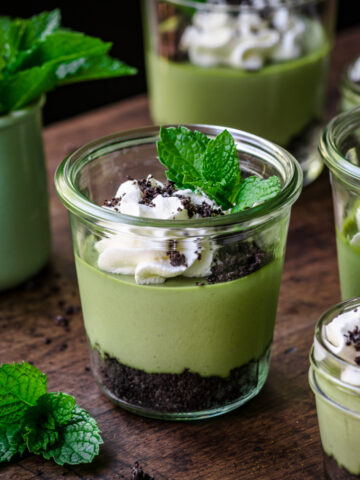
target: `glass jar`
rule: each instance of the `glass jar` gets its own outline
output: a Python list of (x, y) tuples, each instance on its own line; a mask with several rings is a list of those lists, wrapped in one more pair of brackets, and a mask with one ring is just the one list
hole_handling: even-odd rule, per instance
[(340, 105), (342, 113), (355, 107), (360, 105), (360, 76), (356, 82), (353, 77), (357, 76), (354, 71), (357, 66), (360, 62), (360, 56), (354, 60), (347, 66), (342, 75), (340, 88), (341, 94), (341, 103)]
[(292, 0), (288, 2), (248, 1), (240, 0), (227, 2), (201, 2), (189, 0), (143, 0), (145, 52), (151, 113), (156, 124), (179, 123), (202, 123), (228, 126), (245, 130), (268, 139), (286, 148), (299, 160), (304, 172), (304, 184), (311, 183), (322, 171), (322, 163), (317, 148), (323, 118), (334, 20), (335, 0)]
[(333, 118), (323, 132), (320, 144), (320, 151), (323, 158), (330, 171), (330, 179), (332, 188), (335, 220), (338, 261), (342, 299), (348, 298), (360, 295), (360, 159), (360, 106)]
[[(93, 372), (99, 386), (109, 398), (124, 408), (146, 416), (170, 419), (198, 419), (222, 414), (243, 404), (260, 391), (267, 377), (291, 205), (301, 192), (302, 172), (296, 161), (285, 150), (258, 137), (236, 130), (229, 130), (236, 143), (242, 171), (263, 177), (278, 175), (283, 186), (279, 195), (263, 204), (239, 213), (199, 219), (177, 220), (158, 220), (124, 215), (99, 206), (107, 199), (112, 198), (120, 183), (130, 177), (140, 179), (151, 173), (156, 179), (165, 180), (164, 168), (157, 159), (158, 127), (147, 127), (105, 137), (75, 151), (58, 168), (55, 181), (58, 194), (69, 211), (83, 315), (90, 348)], [(115, 237), (128, 246), (131, 255), (137, 249), (166, 256), (175, 244), (178, 251), (196, 248), (197, 253), (210, 259), (211, 275), (199, 278), (182, 276), (167, 279), (163, 284), (137, 285), (133, 275), (110, 274), (99, 269), (99, 241)], [(213, 126), (187, 126), (213, 138), (223, 130)]]
[(351, 480), (360, 477), (360, 459), (359, 455), (360, 437), (360, 385), (353, 385), (344, 380), (350, 377), (344, 375), (344, 370), (350, 368), (354, 370), (355, 375), (360, 375), (360, 367), (353, 365), (337, 356), (330, 350), (326, 341), (324, 327), (340, 314), (360, 307), (360, 298), (355, 298), (334, 306), (322, 315), (317, 324), (315, 330), (314, 343), (310, 353), (310, 359), (311, 365), (309, 373), (309, 379), (310, 385), (315, 395), (319, 427), (324, 457), (325, 472), (329, 480)]
[(46, 170), (42, 136), (42, 124), (41, 115), (45, 97), (41, 97), (31, 104), (21, 109), (0, 117), (0, 223), (1, 227), (0, 242), (0, 291), (14, 287), (29, 279), (43, 268), (49, 259), (51, 244)]

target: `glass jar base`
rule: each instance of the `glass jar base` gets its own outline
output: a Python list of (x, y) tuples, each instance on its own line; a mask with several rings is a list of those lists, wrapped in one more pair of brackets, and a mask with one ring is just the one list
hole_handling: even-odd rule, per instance
[(92, 368), (99, 387), (110, 400), (117, 405), (133, 413), (152, 418), (168, 420), (199, 420), (224, 414), (241, 406), (259, 393), (265, 382), (268, 374), (270, 357), (270, 347), (268, 347), (262, 357), (239, 368), (233, 369), (227, 379), (215, 376), (209, 377), (202, 377), (187, 370), (180, 374), (151, 374), (119, 364), (117, 360), (101, 356), (97, 350), (92, 350)]
[(357, 475), (351, 473), (347, 471), (344, 467), (340, 467), (334, 457), (328, 456), (323, 450), (324, 468), (325, 478), (328, 480), (355, 480), (360, 479), (360, 473)]

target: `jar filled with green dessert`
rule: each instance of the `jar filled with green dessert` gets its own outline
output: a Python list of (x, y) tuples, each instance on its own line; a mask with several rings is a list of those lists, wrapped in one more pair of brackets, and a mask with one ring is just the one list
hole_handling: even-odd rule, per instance
[(71, 154), (58, 169), (56, 176), (57, 191), (70, 214), (76, 265), (83, 313), (95, 379), (107, 396), (119, 405), (136, 413), (152, 417), (178, 420), (199, 419), (223, 414), (245, 403), (260, 391), (267, 377), (291, 205), (301, 192), (302, 170), (289, 153), (268, 141), (240, 131), (210, 126), (181, 126), (164, 128), (149, 127), (121, 133), (95, 141)]
[(313, 345), (310, 354), (309, 383), (315, 395), (319, 427), (323, 451), (326, 478), (330, 480), (351, 480), (360, 477), (360, 460), (359, 456), (360, 434), (360, 298), (358, 297), (334, 306), (323, 314), (316, 325)]
[(360, 57), (357, 57), (351, 64), (347, 66), (342, 75), (340, 88), (341, 94), (341, 100), (340, 107), (342, 112), (347, 111), (359, 105), (360, 105)]
[(345, 299), (360, 295), (360, 106), (343, 113), (332, 119), (323, 132), (320, 144), (320, 151), (323, 158), (330, 171), (330, 178), (332, 187), (335, 219), (338, 262), (342, 298)]
[(197, 0), (143, 0), (145, 51), (148, 84), (152, 117), (157, 124), (178, 123), (202, 123), (229, 126), (254, 133), (287, 148), (301, 163), (304, 173), (304, 184), (310, 183), (321, 173), (322, 163), (316, 149), (323, 119), (335, 10), (335, 0), (292, 0), (287, 2), (272, 0), (201, 1)]

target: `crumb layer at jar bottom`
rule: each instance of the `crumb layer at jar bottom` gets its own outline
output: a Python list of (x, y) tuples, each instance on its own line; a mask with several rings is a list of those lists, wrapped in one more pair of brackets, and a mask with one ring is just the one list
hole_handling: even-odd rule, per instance
[[(162, 412), (172, 414), (194, 412), (208, 412), (212, 410), (236, 404), (222, 412), (215, 413), (215, 415), (223, 413), (243, 404), (258, 393), (265, 382), (268, 373), (271, 349), (270, 345), (259, 360), (253, 360), (242, 366), (232, 369), (227, 377), (214, 376), (204, 377), (197, 373), (193, 373), (186, 369), (181, 374), (161, 373), (148, 373), (143, 370), (130, 367), (121, 363), (115, 358), (111, 357), (105, 353), (100, 354), (96, 348), (91, 350), (93, 372), (100, 387), (112, 400), (129, 409), (144, 409), (143, 415), (154, 416), (150, 412)], [(211, 416), (210, 412), (204, 416)]]
[(323, 451), (324, 464), (325, 478), (328, 480), (356, 480), (360, 479), (360, 474), (353, 474), (349, 472), (346, 468), (340, 467), (334, 457), (329, 456)]

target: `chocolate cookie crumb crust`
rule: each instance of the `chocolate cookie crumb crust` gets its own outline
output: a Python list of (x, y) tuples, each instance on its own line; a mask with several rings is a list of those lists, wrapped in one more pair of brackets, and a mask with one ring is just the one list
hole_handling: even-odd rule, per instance
[(323, 454), (324, 462), (325, 478), (328, 480), (360, 480), (360, 474), (355, 475), (347, 471), (347, 469), (339, 466), (336, 460), (332, 456), (328, 456), (324, 451)]
[(175, 413), (203, 411), (220, 407), (234, 402), (246, 396), (257, 388), (260, 380), (259, 367), (261, 360), (255, 360), (232, 370), (227, 378), (216, 376), (203, 377), (186, 369), (181, 374), (161, 373), (148, 373), (143, 370), (130, 367), (121, 363), (116, 359), (105, 353), (103, 357), (97, 349), (92, 349), (92, 357), (93, 367), (102, 384), (116, 397), (121, 401), (136, 407), (162, 412)]

